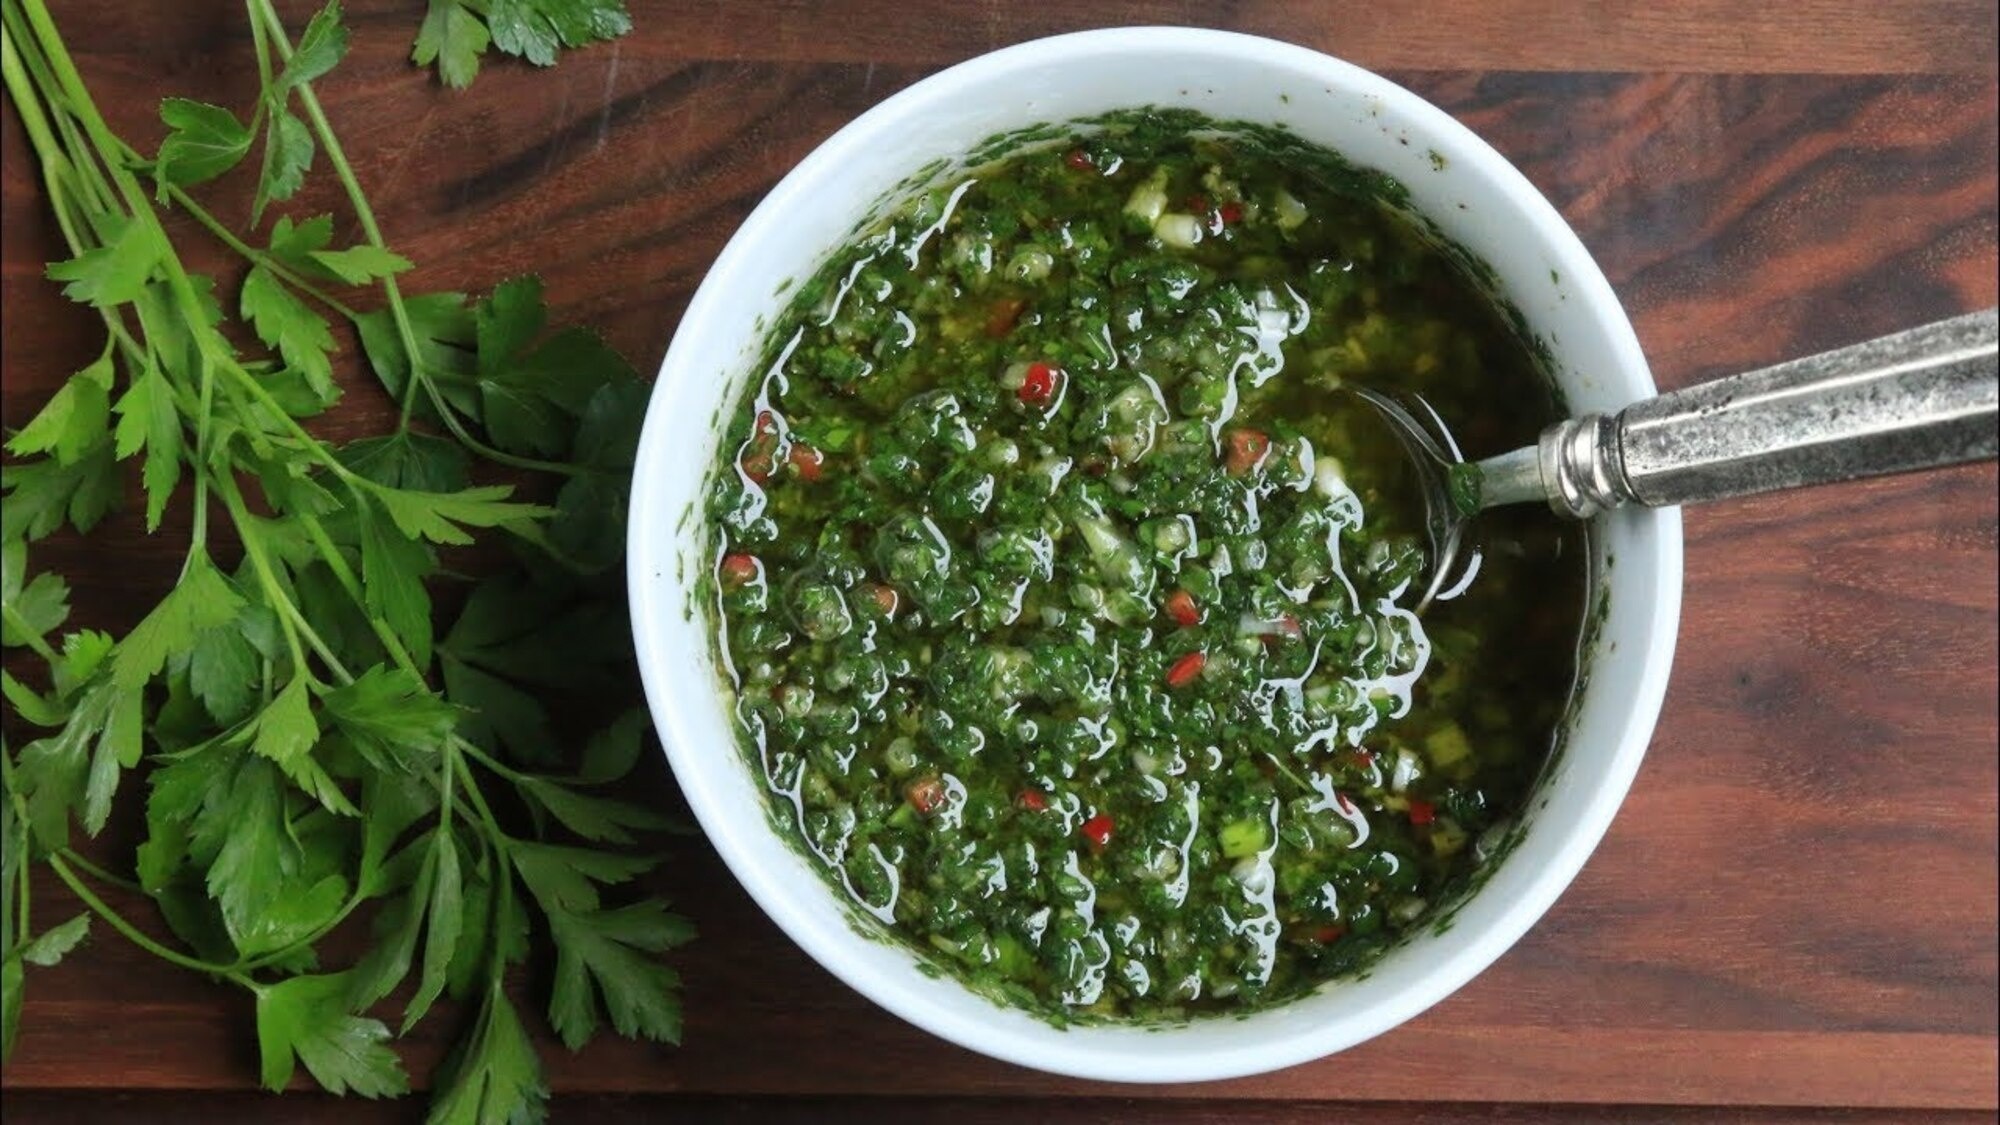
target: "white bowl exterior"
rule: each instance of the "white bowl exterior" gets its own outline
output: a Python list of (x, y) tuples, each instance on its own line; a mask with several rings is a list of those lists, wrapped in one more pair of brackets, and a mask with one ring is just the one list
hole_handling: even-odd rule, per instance
[(1598, 520), (1592, 538), (1597, 572), (1610, 591), (1564, 754), (1537, 791), (1524, 838), (1441, 934), (1419, 936), (1386, 956), (1367, 977), (1243, 1019), (1205, 1019), (1167, 1031), (1112, 1026), (1059, 1029), (920, 971), (910, 951), (860, 932), (821, 874), (773, 832), (761, 785), (738, 748), (711, 655), (707, 613), (690, 603), (695, 577), (713, 562), (700, 552), (700, 496), (718, 444), (718, 421), (749, 378), (765, 326), (783, 309), (782, 283), (807, 277), (884, 194), (936, 157), (960, 155), (996, 133), (1143, 105), (1193, 108), (1217, 118), (1275, 124), (1404, 182), (1416, 209), (1494, 268), (1503, 290), (1554, 355), (1558, 379), (1575, 410), (1612, 410), (1655, 391), (1636, 338), (1606, 279), (1560, 216), (1511, 164), (1443, 112), (1383, 78), (1300, 47), (1222, 32), (1145, 28), (1071, 34), (995, 52), (933, 76), (876, 107), (826, 141), (775, 188), (731, 240), (688, 307), (654, 389), (636, 467), (627, 557), (639, 667), (674, 772), (708, 837), (760, 906), (805, 950), (852, 987), (908, 1021), (963, 1046), (1019, 1064), (1082, 1077), (1141, 1082), (1195, 1081), (1263, 1072), (1329, 1054), (1385, 1031), (1442, 999), (1502, 954), (1548, 907), (1586, 861), (1624, 797), (1652, 734), (1671, 662), (1682, 586), (1679, 513), (1629, 509)]

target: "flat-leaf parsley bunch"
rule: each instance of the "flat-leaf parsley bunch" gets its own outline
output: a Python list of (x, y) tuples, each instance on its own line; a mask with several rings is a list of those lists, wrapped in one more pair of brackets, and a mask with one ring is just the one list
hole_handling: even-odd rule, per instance
[[(12, 728), (35, 736), (0, 753), (0, 963), (6, 1049), (15, 1043), (28, 967), (54, 963), (98, 922), (171, 963), (240, 986), (253, 1001), (264, 1085), (282, 1090), (300, 1064), (327, 1090), (373, 1096), (404, 1093), (409, 1080), (391, 1044), (448, 995), (463, 1001), (464, 1033), (434, 1079), (433, 1122), (539, 1120), (547, 1090), (505, 978), (540, 939), (554, 955), (547, 1019), (573, 1050), (608, 1022), (619, 1034), (672, 1042), (679, 1036), (678, 980), (657, 957), (692, 932), (663, 902), (619, 893), (654, 863), (635, 835), (666, 827), (658, 814), (608, 795), (639, 759), (644, 720), (633, 699), (619, 574), (626, 482), (646, 390), (623, 360), (585, 330), (549, 330), (539, 282), (517, 278), (477, 301), (458, 293), (403, 294), (396, 280), (411, 264), (389, 248), (314, 90), (348, 46), (337, 2), (317, 13), (294, 44), (269, 0), (247, 0), (260, 90), (248, 112), (171, 97), (160, 108), (170, 132), (155, 154), (139, 153), (106, 126), (41, 0), (0, 0), (5, 84), (38, 158), (50, 206), (72, 254), (46, 274), (103, 319), (105, 348), (6, 442), (0, 523), (0, 643), (33, 654), (0, 676)], [(65, 526), (86, 534), (125, 499), (125, 464), (135, 463), (149, 532), (174, 504), (191, 510), (184, 562), (175, 586), (125, 634), (65, 629), (70, 591), (60, 576), (32, 571), (34, 544)], [(341, 321), (352, 327), (373, 374), (402, 408), (393, 430), (343, 444), (320, 439), (310, 424), (342, 396), (333, 361)], [(623, 11), (612, 3), (434, 1), (424, 34), (480, 37), (462, 23), (477, 14), (497, 41), (588, 42), (557, 13)], [(74, 830), (96, 836), (130, 787), (143, 787), (144, 838), (121, 875), (72, 849)], [(187, 213), (249, 266), (234, 288), (189, 270), (160, 217), (169, 208)], [(265, 217), (295, 195), (317, 161), (340, 181), (362, 237), (340, 246), (332, 215)], [(255, 195), (248, 232), (232, 230), (191, 194), (201, 183), (254, 167)], [(31, 912), (29, 869), (44, 863), (89, 909), (53, 926)], [(454, 570), (453, 551), (489, 538), (505, 544), (511, 564), (477, 582)], [(480, 464), (551, 482), (549, 505), (520, 501), (509, 483), (474, 483)], [(325, 963), (324, 939), (351, 919), (373, 936), (360, 957)], [(132, 917), (105, 901), (110, 886), (150, 898), (158, 919)], [(439, 591), (464, 607), (440, 630)], [(575, 715), (616, 719), (578, 730)]]

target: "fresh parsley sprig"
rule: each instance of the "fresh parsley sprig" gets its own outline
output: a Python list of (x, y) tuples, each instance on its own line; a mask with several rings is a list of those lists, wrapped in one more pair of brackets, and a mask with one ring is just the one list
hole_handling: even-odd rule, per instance
[(632, 27), (622, 0), (431, 0), (412, 51), (412, 61), (419, 66), (434, 66), (441, 81), (452, 88), (465, 88), (476, 78), (481, 58), (490, 47), (540, 66), (553, 66), (559, 51), (622, 36)]
[[(391, 250), (313, 87), (346, 53), (338, 3), (319, 11), (294, 45), (269, 0), (246, 2), (261, 87), (249, 114), (180, 98), (161, 104), (169, 135), (150, 158), (120, 140), (100, 115), (41, 0), (0, 0), (0, 68), (38, 159), (50, 206), (73, 255), (47, 271), (105, 324), (106, 347), (5, 443), (14, 460), (0, 467), (0, 644), (26, 652), (39, 673), (0, 672), (7, 711), (41, 735), (0, 755), (0, 996), (8, 1052), (16, 1039), (27, 966), (51, 964), (84, 938), (93, 918), (167, 962), (241, 986), (254, 1001), (263, 1084), (283, 1090), (301, 1064), (324, 1089), (372, 1097), (404, 1093), (410, 1082), (391, 1044), (451, 995), (470, 1007), (465, 1034), (434, 1078), (433, 1122), (538, 1120), (547, 1090), (505, 979), (539, 935), (554, 955), (548, 1018), (565, 1045), (579, 1049), (606, 1021), (621, 1035), (678, 1040), (678, 979), (657, 957), (692, 934), (663, 902), (620, 893), (655, 862), (635, 842), (667, 821), (606, 792), (638, 763), (645, 725), (631, 681), (618, 575), (625, 490), (645, 389), (618, 355), (583, 329), (549, 330), (539, 281), (517, 278), (477, 301), (457, 293), (403, 294), (397, 279), (411, 263)], [(148, 531), (179, 501), (193, 509), (179, 581), (129, 632), (66, 631), (70, 591), (59, 575), (30, 571), (30, 547), (65, 525), (86, 534), (123, 501), (121, 462), (138, 458)], [(340, 399), (338, 321), (351, 329), (380, 385), (402, 405), (392, 431), (339, 445), (317, 437), (308, 424)], [(160, 207), (184, 210), (246, 263), (232, 305), (260, 352), (238, 349), (217, 280), (190, 271), (161, 220)], [(125, 877), (71, 848), (72, 824), (94, 837), (108, 823), (121, 785), (143, 781), (145, 832)], [(320, 157), (342, 187), (362, 240), (337, 247), (333, 216), (279, 216), (258, 236), (266, 209), (291, 199)], [(261, 147), (249, 231), (222, 222), (191, 190), (241, 167)], [(37, 934), (32, 925), (30, 869), (44, 863), (89, 910)], [(471, 584), (447, 569), (445, 553), (499, 535), (516, 565)], [(321, 942), (357, 916), (372, 916), (373, 945), (344, 968), (321, 964)], [(481, 462), (551, 480), (552, 504), (519, 501), (511, 484), (474, 482)], [(150, 898), (169, 939), (111, 904), (107, 889)], [(440, 637), (433, 594), (468, 585), (461, 610)], [(561, 5), (466, 2), (486, 22)], [(574, 714), (619, 716), (580, 742), (568, 734)], [(396, 1031), (376, 1013), (402, 996)]]

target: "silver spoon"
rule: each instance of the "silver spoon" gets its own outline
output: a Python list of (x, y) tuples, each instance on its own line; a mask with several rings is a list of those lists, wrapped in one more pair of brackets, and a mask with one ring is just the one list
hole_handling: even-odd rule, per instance
[(1996, 359), (1996, 310), (1988, 309), (1828, 352), (1685, 388), (1633, 404), (1614, 415), (1586, 414), (1546, 428), (1537, 445), (1466, 463), (1442, 418), (1417, 394), (1396, 397), (1357, 385), (1347, 387), (1384, 416), (1418, 468), (1430, 545), (1430, 579), (1416, 610), (1461, 592), (1476, 570), (1478, 551), (1465, 552), (1471, 517), (1488, 508), (1532, 501), (1546, 502), (1559, 515), (1580, 519), (1629, 503), (1660, 507), (1986, 460), (2000, 456), (2000, 360)]

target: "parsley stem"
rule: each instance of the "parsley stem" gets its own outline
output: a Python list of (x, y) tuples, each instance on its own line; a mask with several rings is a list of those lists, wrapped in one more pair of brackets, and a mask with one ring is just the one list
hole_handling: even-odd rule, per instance
[(262, 404), (269, 408), (282, 425), (302, 444), (302, 449), (344, 482), (351, 482), (357, 479), (354, 473), (325, 447), (324, 443), (304, 428), (283, 406), (271, 391), (237, 363), (224, 363), (224, 370), (236, 378), (239, 384)]
[(100, 881), (130, 892), (140, 894), (148, 893), (137, 881), (120, 876), (95, 863), (73, 849), (63, 848), (59, 853), (69, 862)]
[[(309, 82), (300, 82), (294, 87), (328, 162), (345, 191), (363, 232), (372, 247), (388, 251), (373, 210)], [(398, 285), (391, 275), (380, 279), (387, 306), (410, 364), (411, 382), (404, 389), (398, 432), (407, 432), (414, 404), (417, 384), (430, 382), (422, 373), (415, 333)], [(270, 0), (246, 0), (252, 7), (253, 18), (260, 13), (269, 32), (270, 43), (280, 59), (289, 62), (293, 53), (289, 38)]]
[(183, 968), (206, 974), (221, 976), (249, 987), (251, 982), (230, 966), (220, 965), (185, 955), (162, 944), (140, 930), (121, 914), (98, 897), (72, 869), (61, 854), (51, 853), (46, 860), (58, 876), (83, 903), (134, 944), (157, 957)]
[(0, 602), (0, 617), (10, 629), (24, 639), (26, 644), (40, 657), (52, 665), (59, 663), (59, 656), (37, 629), (25, 619), (13, 604)]
[(22, 0), (20, 7), (38, 42), (56, 88), (65, 92), (70, 111), (91, 143), (87, 147), (101, 161), (129, 213), (129, 221), (146, 225), (159, 248), (158, 262), (190, 328), (199, 358), (199, 389), (200, 411), (195, 420), (196, 436), (194, 512), (189, 559), (205, 544), (209, 490), (206, 486), (210, 468), (210, 434), (214, 373), (220, 336), (206, 326), (202, 303), (150, 201), (130, 171), (113, 158), (121, 143), (97, 110), (42, 0)]
[[(268, 601), (281, 615), (296, 666), (302, 669), (306, 666), (297, 642), (302, 638), (341, 686), (353, 682), (354, 677), (278, 582), (268, 556), (268, 549), (242, 498), (240, 490), (233, 480), (228, 480), (224, 500)], [(320, 545), (324, 556), (344, 566), (345, 562), (329, 541), (324, 541), (322, 529)]]
[[(465, 790), (473, 805), (486, 827), (488, 835), (496, 847), (503, 853), (510, 838), (501, 827), (464, 759), (460, 757), (455, 760), (454, 765), (460, 771)], [(470, 743), (454, 734), (450, 740), (463, 748), (470, 747)]]
[(518, 783), (525, 780), (525, 775), (488, 755), (471, 742), (464, 742), (463, 751), (475, 761), (497, 775), (511, 782)]
[[(455, 412), (436, 387), (426, 381), (425, 388), (434, 408), (453, 437), (475, 454), (487, 460), (510, 467), (562, 476), (578, 476), (587, 471), (583, 466), (537, 459), (505, 452), (478, 440), (467, 432)], [(416, 379), (413, 363), (412, 380)]]
[(271, 255), (246, 244), (178, 185), (168, 184), (168, 196), (191, 217), (230, 249), (251, 264), (266, 269), (296, 289), (310, 296), (350, 321), (357, 321), (360, 315), (356, 310), (335, 298)]
[[(14, 785), (12, 754), (0, 746), (0, 789), (4, 789), (7, 798), (13, 806), (14, 816), (21, 838), (18, 845), (12, 840), (0, 841), (0, 847), (11, 849), (18, 847), (17, 856), (24, 857), (28, 854), (28, 846), (33, 834), (32, 823), (25, 800)], [(25, 944), (30, 938), (31, 932), (30, 924), (31, 864), (24, 861), (19, 864), (16, 900), (19, 904), (18, 941)], [(0, 919), (1, 926), (8, 920)]]
[(308, 535), (319, 549), (330, 570), (365, 618), (385, 650), (398, 665), (421, 681), (427, 682), (424, 670), (418, 666), (399, 636), (369, 607), (361, 581), (354, 574), (343, 555), (333, 544), (319, 520), (309, 513), (302, 513), (299, 518)]

